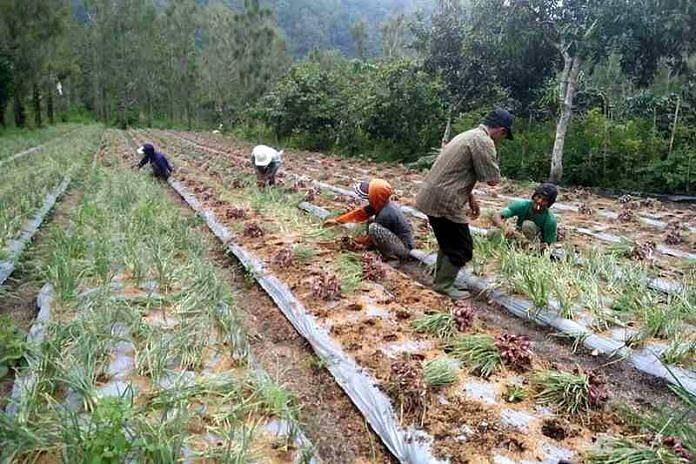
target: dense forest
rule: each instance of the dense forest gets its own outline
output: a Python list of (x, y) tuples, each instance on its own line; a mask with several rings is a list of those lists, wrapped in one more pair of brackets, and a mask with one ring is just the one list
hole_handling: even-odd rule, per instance
[(696, 145), (696, 2), (685, 0), (469, 0), (230, 0), (226, 1), (98, 0), (0, 0), (0, 119), (3, 126), (34, 127), (69, 119), (92, 118), (120, 126), (154, 126), (223, 127), (239, 136), (279, 144), (411, 163), (437, 152), (442, 143), (458, 131), (471, 127), (493, 106), (507, 107), (516, 115), (516, 139), (501, 146), (500, 157), (504, 173), (511, 177), (607, 187), (666, 192), (693, 192)]

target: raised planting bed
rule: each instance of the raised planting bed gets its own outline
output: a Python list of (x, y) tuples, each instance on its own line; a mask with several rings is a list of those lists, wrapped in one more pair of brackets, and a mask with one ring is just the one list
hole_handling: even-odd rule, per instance
[(17, 237), (27, 220), (33, 219), (37, 210), (45, 203), (48, 193), (53, 191), (67, 178), (75, 179), (80, 177), (79, 173), (88, 166), (92, 156), (95, 152), (102, 129), (97, 125), (84, 127), (68, 141), (64, 139), (48, 146), (35, 156), (0, 172), (0, 250), (5, 248), (9, 241)]
[[(195, 198), (209, 220), (232, 249), (252, 254), (258, 261), (251, 261), (255, 276), (262, 282), (277, 280), (287, 288), (316, 323), (361, 368), (376, 380), (377, 387), (388, 397), (404, 428), (414, 427), (433, 437), (434, 457), (456, 462), (552, 462), (580, 456), (594, 448), (593, 441), (631, 436), (613, 407), (605, 404), (602, 383), (592, 372), (574, 372), (575, 364), (556, 356), (536, 356), (539, 348), (518, 335), (469, 316), (487, 310), (453, 307), (452, 302), (415, 283), (412, 278), (380, 262), (375, 256), (342, 250), (335, 231), (327, 231), (297, 208), (306, 193), (289, 194), (278, 189), (257, 191), (251, 175), (240, 173), (241, 166), (218, 166), (215, 162), (168, 145), (164, 148), (179, 168), (175, 175)], [(577, 384), (588, 394), (579, 404), (550, 393), (559, 384)], [(493, 370), (482, 370), (470, 347), (483, 349), (486, 360)], [(560, 421), (563, 432), (557, 434), (551, 420)]]
[[(625, 358), (641, 371), (682, 387), (696, 396), (696, 373), (692, 370), (671, 365), (675, 360), (680, 363), (688, 363), (688, 367), (692, 367), (696, 346), (693, 339), (693, 328), (690, 326), (674, 329), (678, 335), (672, 334), (674, 344), (668, 345), (655, 340), (649, 343), (646, 339), (661, 335), (646, 332), (652, 328), (648, 326), (638, 329), (613, 329), (607, 337), (599, 334), (591, 328), (592, 315), (586, 311), (583, 315), (585, 319), (577, 322), (562, 315), (567, 308), (559, 308), (559, 300), (551, 300), (548, 296), (540, 306), (529, 300), (512, 296), (497, 289), (501, 286), (493, 282), (474, 276), (464, 270), (459, 273), (457, 281), (476, 294), (482, 295), (498, 304), (516, 316), (543, 325), (552, 327), (564, 336), (575, 340), (594, 352), (612, 357)], [(307, 202), (302, 202), (297, 207), (324, 220), (331, 215), (329, 211)], [(430, 268), (434, 266), (436, 255), (412, 249), (411, 256)], [(679, 324), (678, 317), (683, 315), (684, 310), (680, 307), (668, 322), (661, 321), (659, 326), (651, 330), (668, 330), (664, 325)], [(520, 286), (524, 280), (511, 278)], [(677, 294), (676, 298), (689, 298), (682, 294)], [(576, 311), (582, 312), (581, 308), (575, 307)], [(523, 269), (515, 272), (526, 273)], [(515, 263), (511, 267), (519, 267)], [(641, 349), (632, 349), (637, 346)]]
[(33, 218), (26, 221), (21, 230), (17, 238), (10, 240), (0, 254), (2, 258), (0, 261), (0, 285), (2, 285), (12, 273), (22, 253), (28, 244), (32, 239), (58, 200), (64, 193), (70, 183), (70, 178), (65, 178), (60, 184), (47, 194), (43, 204), (36, 212)]
[(130, 462), (241, 462), (302, 463), (319, 462), (297, 424), (297, 402), (256, 365), (230, 289), (207, 259), (204, 242), (194, 228), (195, 218), (183, 218), (164, 193), (163, 187), (136, 173), (97, 168), (78, 207), (70, 216), (70, 228), (53, 227), (50, 241), (38, 253), (49, 281), (39, 296), (39, 318), (30, 333), (25, 367), (19, 369), (13, 394), (1, 419), (0, 449), (3, 462), (100, 462), (116, 458)]

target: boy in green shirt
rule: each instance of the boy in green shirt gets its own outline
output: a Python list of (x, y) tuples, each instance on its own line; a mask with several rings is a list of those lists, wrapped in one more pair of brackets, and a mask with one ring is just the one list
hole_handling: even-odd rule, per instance
[(531, 200), (517, 200), (510, 203), (497, 215), (493, 219), (494, 224), (505, 231), (505, 225), (504, 220), (513, 217), (517, 218), (516, 226), (529, 241), (533, 240), (539, 237), (544, 244), (549, 245), (557, 241), (557, 222), (555, 216), (549, 209), (555, 202), (557, 197), (558, 192), (556, 186), (550, 183), (542, 183), (535, 189)]

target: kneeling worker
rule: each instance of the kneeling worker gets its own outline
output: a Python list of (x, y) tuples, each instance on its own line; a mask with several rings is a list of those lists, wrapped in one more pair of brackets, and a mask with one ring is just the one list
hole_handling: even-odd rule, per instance
[(138, 148), (137, 153), (144, 156), (141, 161), (137, 165), (138, 170), (147, 164), (151, 162), (154, 176), (163, 180), (167, 180), (173, 170), (167, 159), (162, 153), (155, 151), (154, 146), (148, 143), (146, 143)]
[(283, 151), (278, 152), (278, 151), (270, 147), (263, 145), (257, 145), (252, 152), (251, 161), (257, 176), (257, 185), (260, 187), (271, 186), (275, 185), (276, 179), (276, 175), (282, 163), (282, 157)]
[[(517, 217), (516, 227), (530, 242), (538, 238), (544, 245), (549, 245), (557, 241), (557, 220), (549, 208), (555, 203), (558, 193), (557, 187), (550, 183), (542, 183), (535, 190), (530, 200), (517, 200), (510, 203), (497, 215), (493, 219), (494, 224), (506, 231), (505, 219)], [(505, 233), (510, 236), (510, 231)]]
[(395, 259), (404, 260), (408, 258), (410, 250), (414, 248), (414, 243), (411, 225), (397, 204), (390, 200), (394, 188), (384, 179), (373, 179), (369, 181), (363, 181), (355, 185), (354, 189), (359, 197), (368, 201), (369, 205), (354, 210), (335, 218), (330, 219), (325, 222), (326, 226), (340, 224), (365, 222), (374, 216), (374, 220), (368, 226), (367, 236), (359, 237), (358, 242), (364, 245), (374, 245), (381, 254), (387, 259)]

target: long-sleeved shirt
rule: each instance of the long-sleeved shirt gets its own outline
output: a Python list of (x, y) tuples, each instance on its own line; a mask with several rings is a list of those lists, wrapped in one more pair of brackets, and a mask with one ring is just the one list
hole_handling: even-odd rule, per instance
[(458, 135), (444, 147), (424, 180), (423, 185), (416, 198), (416, 207), (428, 216), (443, 217), (453, 222), (460, 223), (467, 223), (466, 207), (468, 203), (469, 196), (477, 181), (484, 182), (497, 182), (500, 178), (500, 172), (497, 163), (497, 155), (494, 142), (489, 135), (487, 127), (482, 125), (477, 128), (470, 130)]
[(337, 223), (365, 222), (374, 215), (375, 222), (383, 226), (399, 237), (399, 238), (409, 250), (414, 248), (414, 243), (412, 229), (411, 225), (397, 204), (391, 201), (390, 198), (393, 190), (389, 183), (381, 179), (373, 179), (369, 184), (368, 199), (369, 203), (367, 206), (359, 208), (344, 214), (336, 218)]
[(165, 156), (161, 153), (154, 150), (150, 151), (145, 151), (145, 155), (138, 165), (138, 168), (142, 168), (145, 164), (150, 163), (152, 164), (153, 171), (156, 176), (165, 179), (169, 177), (172, 171), (172, 168)]

